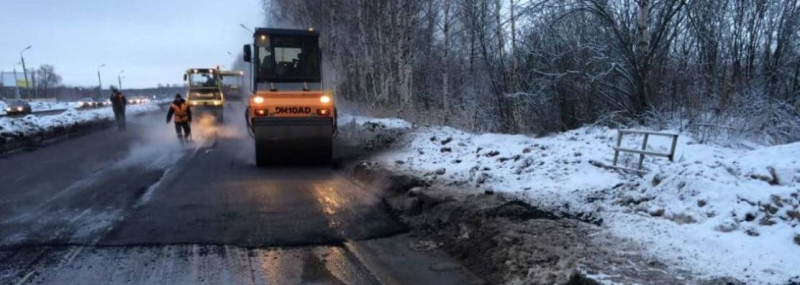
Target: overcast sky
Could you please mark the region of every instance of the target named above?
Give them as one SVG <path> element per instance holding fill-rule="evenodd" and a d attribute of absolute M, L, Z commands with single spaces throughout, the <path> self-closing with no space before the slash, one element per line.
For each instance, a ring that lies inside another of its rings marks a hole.
<path fill-rule="evenodd" d="M 20 60 L 19 52 L 30 44 L 34 47 L 24 53 L 27 69 L 44 64 L 52 64 L 63 78 L 63 84 L 74 86 L 97 86 L 97 66 L 107 64 L 101 70 L 104 88 L 117 82 L 117 74 L 124 69 L 123 87 L 146 87 L 169 83 L 182 83 L 182 72 L 187 68 L 212 66 L 219 64 L 230 66 L 233 60 L 226 52 L 239 53 L 243 44 L 249 42 L 252 32 L 248 33 L 239 24 L 243 24 L 251 29 L 262 25 L 264 19 L 259 0 L 138 0 L 132 1 L 111 0 L 1 0 L 0 6 L 0 70 L 11 71 Z"/>

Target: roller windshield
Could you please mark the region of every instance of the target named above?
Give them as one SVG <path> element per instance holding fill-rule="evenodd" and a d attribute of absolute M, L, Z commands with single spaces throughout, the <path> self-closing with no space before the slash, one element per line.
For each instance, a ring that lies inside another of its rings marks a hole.
<path fill-rule="evenodd" d="M 257 82 L 319 82 L 320 78 L 318 38 L 313 36 L 305 36 L 264 35 L 256 37 L 257 55 L 257 62 L 256 63 L 258 72 L 257 77 Z"/>
<path fill-rule="evenodd" d="M 199 88 L 219 88 L 219 77 L 215 74 L 210 72 L 204 71 L 198 71 L 189 73 L 189 80 L 190 88 L 194 89 Z"/>

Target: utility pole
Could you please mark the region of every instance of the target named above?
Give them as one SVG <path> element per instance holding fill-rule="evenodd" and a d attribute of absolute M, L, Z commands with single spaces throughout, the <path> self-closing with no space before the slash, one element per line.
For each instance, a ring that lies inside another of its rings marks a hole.
<path fill-rule="evenodd" d="M 121 70 L 118 74 L 118 87 L 120 91 L 122 90 L 121 75 L 123 72 L 124 74 L 124 70 Z"/>
<path fill-rule="evenodd" d="M 248 28 L 248 27 L 243 24 L 239 24 L 242 28 L 248 32 L 248 36 L 252 37 L 254 32 L 255 31 Z M 252 63 L 248 64 L 247 62 L 243 62 L 248 68 L 248 75 L 253 74 L 252 67 Z M 253 81 L 247 80 L 246 81 L 248 86 L 251 92 L 254 90 Z M 252 42 L 252 38 L 251 37 L 250 42 Z M 253 48 L 258 48 L 254 46 Z"/>
<path fill-rule="evenodd" d="M 34 98 L 38 98 L 38 92 L 36 86 L 36 76 L 35 69 L 34 69 L 31 75 L 31 83 L 33 88 L 34 94 Z"/>
<path fill-rule="evenodd" d="M 20 100 L 21 98 L 19 87 L 17 74 L 16 71 L 16 64 L 13 69 L 14 78 L 14 82 L 16 97 L 17 100 Z"/>
<path fill-rule="evenodd" d="M 97 71 L 99 88 L 98 89 L 98 98 L 101 98 L 102 96 L 102 83 L 101 78 L 100 69 L 106 65 L 107 64 L 103 64 L 99 66 L 98 65 Z"/>
<path fill-rule="evenodd" d="M 23 55 L 24 52 L 32 48 L 30 45 L 24 49 L 20 52 L 20 56 L 23 69 L 23 71 L 25 78 L 25 84 L 26 89 L 29 89 L 30 88 L 27 75 L 27 71 Z M 26 91 L 29 92 L 31 91 Z"/>

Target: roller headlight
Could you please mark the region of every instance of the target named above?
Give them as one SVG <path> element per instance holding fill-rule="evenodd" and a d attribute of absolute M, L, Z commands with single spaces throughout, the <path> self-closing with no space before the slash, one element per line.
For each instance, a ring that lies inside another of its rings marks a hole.
<path fill-rule="evenodd" d="M 331 98 L 329 96 L 325 95 L 321 97 L 320 98 L 320 102 L 324 104 L 327 104 L 331 102 Z"/>
<path fill-rule="evenodd" d="M 257 104 L 261 104 L 265 102 L 264 98 L 260 96 L 257 96 L 253 98 L 253 102 Z"/>

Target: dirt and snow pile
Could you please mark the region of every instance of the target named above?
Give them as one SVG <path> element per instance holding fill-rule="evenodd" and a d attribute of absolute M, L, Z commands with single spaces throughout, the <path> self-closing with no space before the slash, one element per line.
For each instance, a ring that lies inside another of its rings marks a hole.
<path fill-rule="evenodd" d="M 685 146 L 694 149 L 696 156 L 692 159 L 677 163 L 662 165 L 641 179 L 640 183 L 628 184 L 618 190 L 615 198 L 618 205 L 626 206 L 632 210 L 670 219 L 677 223 L 713 223 L 716 231 L 727 232 L 742 230 L 750 236 L 759 236 L 759 231 L 785 226 L 796 228 L 800 222 L 800 157 L 800 142 L 748 151 L 723 153 L 718 149 L 705 146 Z"/>
<path fill-rule="evenodd" d="M 347 161 L 356 160 L 360 157 L 372 154 L 377 151 L 381 151 L 393 146 L 398 140 L 411 130 L 412 125 L 402 120 L 396 119 L 372 119 L 344 114 L 338 115 L 338 134 L 335 141 L 334 154 L 334 161 Z"/>
<path fill-rule="evenodd" d="M 660 165 L 641 179 L 633 179 L 615 189 L 608 189 L 592 197 L 605 201 L 605 211 L 609 213 L 609 229 L 618 235 L 629 237 L 648 244 L 652 252 L 673 261 L 676 266 L 699 269 L 702 273 L 732 276 L 750 283 L 782 283 L 791 277 L 800 276 L 797 264 L 800 264 L 800 217 L 797 213 L 800 209 L 800 143 L 749 150 L 737 150 L 704 145 L 684 145 L 685 153 L 691 153 L 678 162 Z"/>
<path fill-rule="evenodd" d="M 602 127 L 588 127 L 541 138 L 519 135 L 473 134 L 446 127 L 417 127 L 392 119 L 373 120 L 361 117 L 348 117 L 349 124 L 374 129 L 403 129 L 406 135 L 391 139 L 395 147 L 372 158 L 381 166 L 393 172 L 410 174 L 422 178 L 421 184 L 437 188 L 453 188 L 468 194 L 504 192 L 546 211 L 585 215 L 604 220 L 599 232 L 629 241 L 625 245 L 639 247 L 646 258 L 657 260 L 672 270 L 690 269 L 696 278 L 730 277 L 750 283 L 784 283 L 800 274 L 796 267 L 800 262 L 800 215 L 800 143 L 770 147 L 756 146 L 752 149 L 737 149 L 696 143 L 686 134 L 679 138 L 675 162 L 647 157 L 644 164 L 649 173 L 640 176 L 608 168 L 612 163 L 618 131 Z M 649 137 L 648 151 L 667 152 L 671 144 L 668 138 Z M 629 148 L 641 148 L 642 137 L 626 137 L 622 146 Z M 621 165 L 634 168 L 639 156 L 620 155 Z"/>
<path fill-rule="evenodd" d="M 19 118 L 0 117 L 0 138 L 11 139 L 18 137 L 24 137 L 39 133 L 45 132 L 59 128 L 65 128 L 86 123 L 113 120 L 114 116 L 113 111 L 109 108 L 105 108 L 86 110 L 79 110 L 71 108 L 58 115 L 44 116 L 29 115 Z M 126 114 L 130 115 L 158 110 L 159 106 L 150 104 L 128 106 Z"/>

